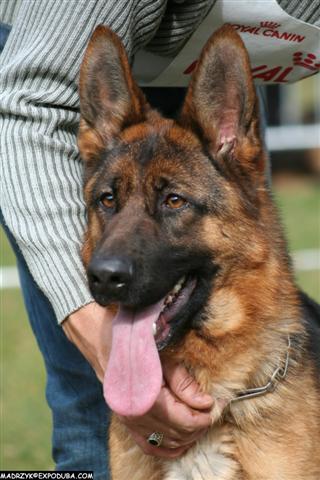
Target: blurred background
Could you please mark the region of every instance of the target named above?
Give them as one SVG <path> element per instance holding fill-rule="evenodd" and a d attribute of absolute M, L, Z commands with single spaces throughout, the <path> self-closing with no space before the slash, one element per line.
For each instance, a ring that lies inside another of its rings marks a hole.
<path fill-rule="evenodd" d="M 292 85 L 266 87 L 264 94 L 268 124 L 266 137 L 272 164 L 274 196 L 280 210 L 295 267 L 297 283 L 310 295 L 320 302 L 320 111 L 319 95 L 320 89 L 320 75 L 309 78 Z M 0 332 L 1 346 L 1 395 L 0 468 L 17 470 L 22 469 L 30 470 L 35 469 L 45 470 L 53 468 L 50 449 L 51 425 L 50 413 L 45 401 L 45 375 L 42 360 L 31 332 L 25 312 L 19 288 L 14 257 L 2 231 L 0 231 L 0 274 L 1 328 Z"/>

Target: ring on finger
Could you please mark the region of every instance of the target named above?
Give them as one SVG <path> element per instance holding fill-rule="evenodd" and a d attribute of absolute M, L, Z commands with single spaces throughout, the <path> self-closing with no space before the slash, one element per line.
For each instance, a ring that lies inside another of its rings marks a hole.
<path fill-rule="evenodd" d="M 164 436 L 164 434 L 160 432 L 152 432 L 154 433 L 150 434 L 147 440 L 149 444 L 158 447 L 160 447 L 161 444 Z"/>

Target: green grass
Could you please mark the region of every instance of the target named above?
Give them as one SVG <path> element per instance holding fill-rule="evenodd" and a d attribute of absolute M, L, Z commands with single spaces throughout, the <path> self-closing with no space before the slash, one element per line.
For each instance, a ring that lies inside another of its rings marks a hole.
<path fill-rule="evenodd" d="M 284 189 L 275 188 L 275 200 L 280 210 L 281 216 L 289 242 L 289 247 L 290 251 L 314 248 L 320 248 L 320 184 L 303 184 L 299 187 L 292 187 Z"/>
<path fill-rule="evenodd" d="M 0 454 L 0 469 L 16 470 L 31 469 L 52 469 L 50 437 L 51 437 L 51 422 L 49 410 L 45 401 L 45 373 L 42 358 L 39 352 L 27 320 L 20 291 L 16 288 L 1 293 L 1 407 Z"/>
<path fill-rule="evenodd" d="M 320 304 L 320 270 L 311 270 L 313 271 L 301 272 L 296 272 L 296 280 L 298 285 L 302 287 L 304 291 Z"/>
<path fill-rule="evenodd" d="M 10 266 L 15 264 L 15 257 L 4 232 L 2 228 L 0 226 L 0 266 Z"/>
<path fill-rule="evenodd" d="M 49 469 L 53 467 L 50 451 L 51 423 L 50 413 L 45 401 L 45 374 L 41 357 L 32 334 L 25 314 L 20 292 L 16 289 L 0 291 L 1 309 L 1 394 L 0 469 Z M 307 184 L 297 188 L 276 189 L 275 198 L 281 209 L 283 221 L 288 234 L 290 250 L 310 248 L 320 248 L 319 194 L 320 190 L 316 185 Z M 311 271 L 309 272 L 297 272 L 297 278 L 300 285 L 314 298 L 320 301 L 320 271 Z M 0 231 L 0 260 L 2 265 L 13 265 L 14 257 L 4 235 Z"/>
<path fill-rule="evenodd" d="M 320 249 L 320 185 L 317 183 L 301 183 L 299 186 L 283 188 L 275 188 L 274 195 L 275 200 L 279 208 L 280 214 L 288 241 L 290 252 L 305 249 Z M 320 303 L 320 270 L 313 270 L 311 271 L 300 271 L 296 272 L 296 279 L 298 284 L 303 290 Z"/>

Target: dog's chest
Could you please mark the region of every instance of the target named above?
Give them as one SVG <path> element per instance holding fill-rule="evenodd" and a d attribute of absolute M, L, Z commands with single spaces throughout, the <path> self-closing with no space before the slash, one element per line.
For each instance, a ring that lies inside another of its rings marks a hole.
<path fill-rule="evenodd" d="M 224 426 L 219 427 L 215 426 L 211 431 L 182 457 L 172 462 L 166 464 L 164 480 L 238 480 L 242 479 L 241 473 L 242 471 L 241 467 L 237 461 L 237 454 L 236 447 L 229 429 Z"/>

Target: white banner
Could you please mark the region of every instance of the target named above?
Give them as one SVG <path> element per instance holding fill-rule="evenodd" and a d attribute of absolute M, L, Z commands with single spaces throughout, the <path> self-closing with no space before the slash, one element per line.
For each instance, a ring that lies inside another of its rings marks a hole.
<path fill-rule="evenodd" d="M 210 12 L 179 53 L 173 60 L 143 51 L 137 54 L 134 64 L 134 73 L 140 85 L 149 86 L 188 86 L 190 76 L 196 65 L 197 60 L 202 48 L 212 33 L 225 23 L 231 24 L 236 31 L 240 34 L 248 50 L 251 62 L 253 78 L 257 84 L 268 84 L 293 82 L 317 73 L 320 69 L 320 28 L 305 23 L 292 17 L 282 10 L 276 0 L 218 0 Z"/>

